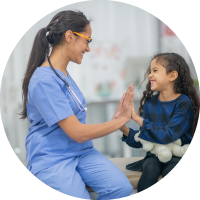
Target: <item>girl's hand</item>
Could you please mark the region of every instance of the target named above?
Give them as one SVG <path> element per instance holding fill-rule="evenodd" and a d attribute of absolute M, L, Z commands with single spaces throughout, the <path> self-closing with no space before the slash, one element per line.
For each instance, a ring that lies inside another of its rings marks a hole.
<path fill-rule="evenodd" d="M 119 118 L 120 115 L 122 110 L 123 102 L 125 97 L 125 93 L 124 93 L 121 99 L 115 112 L 111 120 Z"/>
<path fill-rule="evenodd" d="M 132 109 L 131 116 L 132 120 L 133 120 L 137 123 L 141 121 L 142 118 L 139 116 L 135 110 L 134 103 L 132 103 Z"/>

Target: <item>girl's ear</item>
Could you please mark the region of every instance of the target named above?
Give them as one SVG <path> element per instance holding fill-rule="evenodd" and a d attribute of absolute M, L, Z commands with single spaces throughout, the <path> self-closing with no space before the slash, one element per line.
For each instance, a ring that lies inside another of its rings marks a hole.
<path fill-rule="evenodd" d="M 178 76 L 178 72 L 176 71 L 172 71 L 169 75 L 169 80 L 172 82 L 176 80 Z"/>

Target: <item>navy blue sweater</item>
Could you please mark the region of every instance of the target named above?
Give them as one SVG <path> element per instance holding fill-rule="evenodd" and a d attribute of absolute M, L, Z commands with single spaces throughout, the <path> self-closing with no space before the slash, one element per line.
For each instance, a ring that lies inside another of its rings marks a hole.
<path fill-rule="evenodd" d="M 192 125 L 194 120 L 194 115 L 190 98 L 186 94 L 182 94 L 174 100 L 166 102 L 163 102 L 158 99 L 158 95 L 156 95 L 151 98 L 146 99 L 145 103 L 143 107 L 143 119 L 144 117 L 143 125 L 140 130 L 139 138 L 151 142 L 161 144 L 168 144 L 173 142 L 180 138 L 182 142 L 182 145 L 191 143 L 192 137 L 191 133 L 192 129 Z M 135 135 L 139 130 L 134 130 L 130 128 L 128 138 L 123 134 L 122 141 L 126 142 L 130 146 L 136 148 L 140 148 L 142 147 L 141 143 L 134 140 Z"/>

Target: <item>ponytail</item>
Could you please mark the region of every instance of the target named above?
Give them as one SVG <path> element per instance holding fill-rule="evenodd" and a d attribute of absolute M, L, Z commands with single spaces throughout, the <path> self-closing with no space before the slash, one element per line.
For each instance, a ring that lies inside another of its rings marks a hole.
<path fill-rule="evenodd" d="M 44 28 L 40 29 L 36 36 L 34 40 L 33 46 L 30 54 L 26 70 L 23 81 L 22 86 L 23 95 L 22 93 L 23 106 L 23 110 L 21 113 L 22 116 L 21 119 L 25 119 L 27 117 L 27 113 L 26 104 L 27 100 L 28 88 L 29 82 L 33 74 L 37 67 L 41 65 L 46 59 L 49 54 L 50 48 L 49 49 L 49 44 L 46 37 L 46 30 L 47 29 Z"/>

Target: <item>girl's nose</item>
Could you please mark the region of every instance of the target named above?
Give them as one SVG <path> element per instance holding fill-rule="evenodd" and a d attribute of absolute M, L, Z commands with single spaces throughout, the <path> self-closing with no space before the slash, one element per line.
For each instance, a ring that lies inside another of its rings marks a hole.
<path fill-rule="evenodd" d="M 151 72 L 148 76 L 149 78 L 152 77 L 152 73 Z"/>

